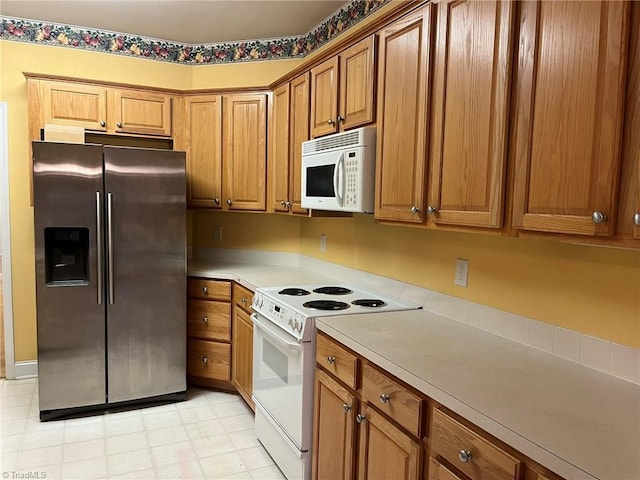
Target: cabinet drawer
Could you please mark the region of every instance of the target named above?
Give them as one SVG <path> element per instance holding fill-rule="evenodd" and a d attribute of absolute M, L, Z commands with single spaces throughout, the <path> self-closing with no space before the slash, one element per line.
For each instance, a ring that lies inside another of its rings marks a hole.
<path fill-rule="evenodd" d="M 250 290 L 234 282 L 232 296 L 234 304 L 246 312 L 250 314 L 252 313 L 251 304 L 252 304 L 253 292 Z"/>
<path fill-rule="evenodd" d="M 463 425 L 438 409 L 433 410 L 433 424 L 431 437 L 432 453 L 436 453 L 474 480 L 514 480 L 520 477 L 521 462 L 500 448 Z M 466 462 L 463 457 L 465 451 L 468 458 Z"/>
<path fill-rule="evenodd" d="M 422 398 L 398 383 L 389 376 L 368 364 L 363 364 L 362 387 L 363 397 L 370 403 L 393 419 L 417 437 L 421 439 L 424 429 L 422 419 L 422 412 L 425 402 Z"/>
<path fill-rule="evenodd" d="M 357 369 L 358 361 L 356 357 L 341 346 L 322 335 L 318 335 L 317 339 L 316 358 L 317 363 L 353 389 L 357 389 Z"/>
<path fill-rule="evenodd" d="M 231 336 L 230 322 L 231 316 L 231 304 L 223 302 L 189 299 L 187 303 L 187 336 L 215 340 L 231 341 Z"/>
<path fill-rule="evenodd" d="M 189 297 L 213 300 L 231 300 L 231 284 L 229 281 L 213 280 L 197 278 L 189 278 L 187 285 L 187 293 Z"/>
<path fill-rule="evenodd" d="M 210 341 L 188 339 L 188 347 L 187 370 L 188 375 L 226 381 L 230 381 L 230 372 L 231 348 L 230 344 L 221 343 Z"/>

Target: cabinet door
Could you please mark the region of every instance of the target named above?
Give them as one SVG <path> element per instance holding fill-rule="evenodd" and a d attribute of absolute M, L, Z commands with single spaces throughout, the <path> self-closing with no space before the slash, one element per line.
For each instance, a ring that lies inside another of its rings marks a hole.
<path fill-rule="evenodd" d="M 405 480 L 421 478 L 421 462 L 422 449 L 420 444 L 404 433 L 392 423 L 387 420 L 380 414 L 366 404 L 362 406 L 360 415 L 364 417 L 360 424 L 358 478 L 362 480 L 375 478 Z"/>
<path fill-rule="evenodd" d="M 44 123 L 80 127 L 91 130 L 100 131 L 106 131 L 107 113 L 107 91 L 105 87 L 58 82 L 46 82 L 42 82 Z"/>
<path fill-rule="evenodd" d="M 224 122 L 223 135 L 223 197 L 226 204 L 224 208 L 230 210 L 265 210 L 266 200 L 266 94 L 240 94 L 224 96 L 223 113 Z"/>
<path fill-rule="evenodd" d="M 441 464 L 436 460 L 430 457 L 429 472 L 429 480 L 463 480 L 448 469 Z"/>
<path fill-rule="evenodd" d="M 308 210 L 301 207 L 302 195 L 302 178 L 301 174 L 302 168 L 302 143 L 310 139 L 309 134 L 309 111 L 310 89 L 310 77 L 308 72 L 291 81 L 291 128 L 290 167 L 289 176 L 290 180 L 289 191 L 290 211 L 294 213 L 303 214 L 307 214 Z"/>
<path fill-rule="evenodd" d="M 374 121 L 375 71 L 375 35 L 372 35 L 342 52 L 340 56 L 340 89 L 339 126 L 343 130 L 365 125 Z"/>
<path fill-rule="evenodd" d="M 314 138 L 324 135 L 337 132 L 338 128 L 337 121 L 338 105 L 338 70 L 339 60 L 337 55 L 315 67 L 311 71 L 311 134 Z"/>
<path fill-rule="evenodd" d="M 129 133 L 167 136 L 171 136 L 171 96 L 159 93 L 133 90 L 113 90 L 113 113 L 115 121 L 115 131 L 121 133 Z"/>
<path fill-rule="evenodd" d="M 255 410 L 254 404 L 251 398 L 252 393 L 253 363 L 253 324 L 249 314 L 234 305 L 233 313 L 232 330 L 232 381 L 245 401 Z"/>
<path fill-rule="evenodd" d="M 314 430 L 312 463 L 313 480 L 331 479 L 336 480 L 345 480 L 354 478 L 355 426 L 355 419 L 356 399 L 351 392 L 320 369 L 316 369 L 314 412 Z"/>
<path fill-rule="evenodd" d="M 186 100 L 186 138 L 188 190 L 188 200 L 189 206 L 198 207 L 221 208 L 222 188 L 222 157 L 221 126 L 222 106 L 221 97 L 217 95 L 190 96 Z"/>
<path fill-rule="evenodd" d="M 270 166 L 271 208 L 275 211 L 288 212 L 289 193 L 289 157 L 290 107 L 290 85 L 287 83 L 274 90 L 272 100 L 272 107 L 269 113 L 270 119 L 270 147 L 269 162 Z"/>
<path fill-rule="evenodd" d="M 469 1 L 445 0 L 438 5 L 437 37 L 434 67 L 433 127 L 429 205 L 427 212 L 434 223 L 498 228 L 502 226 L 505 183 L 510 73 L 514 3 L 499 1 Z"/>
<path fill-rule="evenodd" d="M 569 0 L 548 2 L 527 1 L 520 4 L 520 31 L 515 102 L 515 143 L 514 226 L 519 229 L 585 235 L 609 235 L 613 232 L 618 185 L 625 82 L 625 65 L 629 3 L 604 1 L 574 2 Z"/>
<path fill-rule="evenodd" d="M 380 46 L 377 101 L 378 119 L 376 173 L 376 196 L 375 215 L 376 219 L 421 223 L 424 219 L 423 205 L 426 179 L 426 140 L 428 111 L 429 69 L 432 5 L 427 5 L 415 13 L 383 29 L 380 33 Z"/>

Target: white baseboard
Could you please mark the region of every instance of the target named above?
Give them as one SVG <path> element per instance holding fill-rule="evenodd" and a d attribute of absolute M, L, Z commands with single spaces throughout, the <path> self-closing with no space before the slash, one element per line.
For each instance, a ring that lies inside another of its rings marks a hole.
<path fill-rule="evenodd" d="M 15 379 L 20 379 L 37 377 L 38 373 L 37 360 L 27 361 L 16 362 L 14 367 Z"/>

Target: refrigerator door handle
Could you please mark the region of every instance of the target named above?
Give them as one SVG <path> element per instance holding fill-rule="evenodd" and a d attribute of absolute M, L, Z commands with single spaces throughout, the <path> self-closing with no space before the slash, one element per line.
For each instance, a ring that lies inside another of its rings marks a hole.
<path fill-rule="evenodd" d="M 109 290 L 108 294 L 109 298 L 109 304 L 114 304 L 114 287 L 113 264 L 113 240 L 112 217 L 112 194 L 107 192 L 107 239 L 108 243 L 107 247 L 108 259 L 108 272 Z"/>
<path fill-rule="evenodd" d="M 103 240 L 101 210 L 100 192 L 96 192 L 96 242 L 97 264 L 97 303 L 101 305 L 104 297 L 103 290 L 103 272 L 102 268 L 103 264 Z"/>

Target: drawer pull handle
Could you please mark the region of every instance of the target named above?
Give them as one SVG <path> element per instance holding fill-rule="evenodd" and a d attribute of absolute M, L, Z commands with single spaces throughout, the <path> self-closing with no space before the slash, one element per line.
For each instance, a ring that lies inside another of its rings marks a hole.
<path fill-rule="evenodd" d="M 461 462 L 464 463 L 468 463 L 472 458 L 472 452 L 468 450 L 462 450 L 458 451 L 458 456 Z"/>
<path fill-rule="evenodd" d="M 379 399 L 382 404 L 385 404 L 389 402 L 390 400 L 390 395 L 384 393 L 380 395 Z"/>
<path fill-rule="evenodd" d="M 208 359 L 205 355 L 202 359 L 203 364 L 206 364 L 204 365 L 208 364 Z"/>
<path fill-rule="evenodd" d="M 202 318 L 203 325 L 204 323 L 205 325 L 208 324 L 208 319 L 206 316 Z"/>
<path fill-rule="evenodd" d="M 347 413 L 351 410 L 352 407 L 351 406 L 347 404 L 343 404 L 342 409 L 343 407 L 344 412 Z"/>
<path fill-rule="evenodd" d="M 246 305 L 248 300 L 247 298 L 242 298 L 242 303 Z"/>
<path fill-rule="evenodd" d="M 202 288 L 202 292 L 205 294 L 208 294 L 208 288 L 207 286 L 203 286 Z"/>
<path fill-rule="evenodd" d="M 640 226 L 640 213 L 635 213 L 633 218 L 635 226 Z"/>
<path fill-rule="evenodd" d="M 356 419 L 357 423 L 359 424 L 363 423 L 366 419 L 366 416 L 362 414 L 357 414 Z"/>
<path fill-rule="evenodd" d="M 594 211 L 592 215 L 592 220 L 595 224 L 599 224 L 604 222 L 607 221 L 607 216 L 605 213 L 598 211 Z"/>
<path fill-rule="evenodd" d="M 333 365 L 335 362 L 335 357 L 333 356 L 328 356 L 327 359 L 328 364 Z"/>

